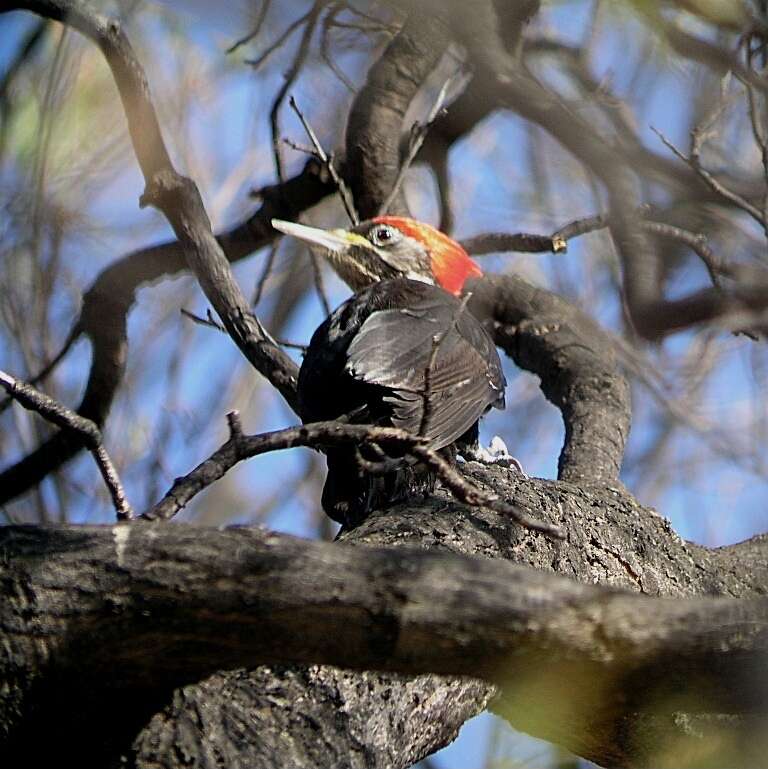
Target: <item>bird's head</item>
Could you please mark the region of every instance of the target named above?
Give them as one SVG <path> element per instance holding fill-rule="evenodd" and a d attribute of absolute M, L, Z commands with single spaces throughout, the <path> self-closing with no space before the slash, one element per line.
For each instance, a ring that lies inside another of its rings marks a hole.
<path fill-rule="evenodd" d="M 432 226 L 406 217 L 382 216 L 364 222 L 348 230 L 337 229 L 325 230 L 276 219 L 271 220 L 273 227 L 283 233 L 305 241 L 325 256 L 342 279 L 356 292 L 378 281 L 401 277 L 406 277 L 432 283 L 455 295 L 461 294 L 467 279 L 482 276 L 482 271 L 459 244 Z"/>

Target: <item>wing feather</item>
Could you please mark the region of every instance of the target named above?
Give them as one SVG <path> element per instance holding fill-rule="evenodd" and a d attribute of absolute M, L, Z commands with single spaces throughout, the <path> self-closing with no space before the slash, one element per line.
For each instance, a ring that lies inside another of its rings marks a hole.
<path fill-rule="evenodd" d="M 391 390 L 384 399 L 392 406 L 392 424 L 416 432 L 421 424 L 428 367 L 430 391 L 430 415 L 426 433 L 436 448 L 448 445 L 471 427 L 490 406 L 503 404 L 504 380 L 496 349 L 483 327 L 458 301 L 438 289 L 432 291 L 437 293 L 405 308 L 378 310 L 365 320 L 348 348 L 346 370 L 357 380 Z M 438 348 L 432 359 L 435 343 Z"/>

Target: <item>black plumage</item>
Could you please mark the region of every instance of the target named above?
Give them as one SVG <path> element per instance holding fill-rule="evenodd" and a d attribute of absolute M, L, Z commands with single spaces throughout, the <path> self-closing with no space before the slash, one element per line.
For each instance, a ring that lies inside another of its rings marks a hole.
<path fill-rule="evenodd" d="M 429 382 L 429 413 L 424 432 L 433 449 L 442 449 L 457 442 L 477 440 L 477 421 L 491 405 L 503 409 L 505 383 L 498 354 L 489 335 L 461 300 L 432 284 L 400 278 L 376 283 L 354 295 L 330 315 L 313 336 L 298 377 L 299 412 L 304 422 L 334 419 L 349 415 L 354 422 L 400 427 L 417 434 L 422 426 L 425 384 Z M 328 476 L 323 493 L 323 507 L 332 519 L 350 525 L 362 518 L 367 511 L 419 490 L 430 490 L 435 480 L 421 467 L 405 463 L 397 470 L 379 477 L 360 473 L 352 447 L 328 450 Z"/>

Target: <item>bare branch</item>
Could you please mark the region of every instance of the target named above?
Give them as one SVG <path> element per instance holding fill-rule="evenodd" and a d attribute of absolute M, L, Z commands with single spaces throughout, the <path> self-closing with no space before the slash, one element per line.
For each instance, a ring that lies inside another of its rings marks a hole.
<path fill-rule="evenodd" d="M 282 34 L 278 36 L 276 40 L 256 59 L 249 59 L 244 62 L 251 66 L 255 70 L 259 68 L 271 55 L 282 46 L 294 31 L 307 22 L 311 15 L 312 11 L 309 11 L 290 24 Z"/>
<path fill-rule="evenodd" d="M 154 205 L 166 215 L 183 247 L 186 259 L 231 336 L 252 364 L 271 381 L 290 403 L 294 401 L 296 366 L 277 346 L 254 316 L 233 277 L 226 258 L 214 237 L 199 192 L 193 182 L 177 173 L 170 161 L 151 99 L 145 74 L 118 22 L 102 16 L 76 0 L 31 0 L 31 2 L 14 4 L 65 22 L 74 27 L 99 45 L 111 69 L 122 100 L 136 156 L 145 178 L 146 188 L 139 205 Z"/>
<path fill-rule="evenodd" d="M 642 224 L 646 231 L 668 238 L 674 239 L 687 245 L 697 254 L 706 267 L 713 285 L 718 289 L 722 288 L 721 275 L 733 275 L 732 271 L 718 258 L 707 244 L 707 238 L 701 234 L 697 234 L 675 226 L 658 222 L 646 221 Z M 768 271 L 765 276 L 768 280 Z"/>
<path fill-rule="evenodd" d="M 295 99 L 292 95 L 289 100 L 289 104 L 297 115 L 313 145 L 316 154 L 327 170 L 337 187 L 343 205 L 351 223 L 355 225 L 359 224 L 360 220 L 354 205 L 351 194 L 346 184 L 336 170 L 332 155 L 328 155 L 324 150 L 320 142 L 303 113 L 299 108 Z"/>
<path fill-rule="evenodd" d="M 450 44 L 446 30 L 442 24 L 424 24 L 424 10 L 420 9 L 410 15 L 401 29 L 369 71 L 366 81 L 353 102 L 347 125 L 346 140 L 346 177 L 350 184 L 358 213 L 363 219 L 375 216 L 391 193 L 401 165 L 400 138 L 404 128 L 403 119 L 409 105 Z M 407 206 L 401 194 L 389 202 L 388 213 L 398 214 L 407 213 Z"/>
<path fill-rule="evenodd" d="M 277 253 L 278 247 L 278 243 L 273 243 L 270 247 L 268 255 L 254 291 L 252 301 L 252 306 L 256 307 L 261 300 L 267 282 L 273 269 Z"/>
<path fill-rule="evenodd" d="M 129 520 L 133 518 L 133 512 L 126 496 L 116 469 L 103 444 L 103 439 L 99 428 L 91 421 L 86 419 L 29 385 L 19 381 L 4 371 L 0 371 L 0 384 L 12 398 L 21 404 L 24 408 L 37 413 L 50 422 L 62 428 L 77 433 L 92 454 L 109 492 L 119 520 Z"/>
<path fill-rule="evenodd" d="M 426 136 L 443 109 L 449 88 L 457 77 L 453 76 L 446 81 L 441 88 L 431 109 L 424 123 L 415 122 L 410 130 L 407 153 L 400 164 L 399 169 L 391 190 L 381 205 L 378 214 L 383 215 L 388 213 L 391 205 L 399 193 L 407 172 L 423 144 Z"/>
<path fill-rule="evenodd" d="M 322 307 L 325 316 L 331 315 L 331 309 L 324 282 L 322 273 L 323 263 L 321 259 L 312 249 L 308 249 L 313 272 L 313 278 L 316 292 Z"/>
<path fill-rule="evenodd" d="M 140 517 L 149 520 L 167 520 L 174 516 L 198 493 L 220 478 L 230 469 L 242 460 L 268 452 L 301 446 L 319 449 L 329 446 L 366 443 L 387 446 L 422 462 L 436 473 L 444 485 L 460 501 L 470 505 L 489 507 L 527 529 L 543 533 L 554 538 L 562 538 L 560 527 L 535 520 L 515 507 L 503 501 L 495 493 L 482 490 L 464 478 L 444 458 L 428 447 L 428 441 L 397 428 L 353 424 L 332 421 L 312 423 L 252 436 L 243 435 L 240 430 L 232 431 L 229 439 L 212 455 L 186 476 L 177 479 L 161 501 Z"/>
<path fill-rule="evenodd" d="M 285 74 L 285 79 L 274 100 L 270 112 L 270 123 L 272 134 L 272 143 L 277 177 L 280 182 L 284 181 L 284 171 L 280 147 L 280 136 L 279 113 L 285 98 L 303 67 L 308 56 L 315 28 L 320 14 L 324 5 L 324 0 L 315 0 L 314 5 L 304 18 L 304 30 L 296 53 L 289 69 Z"/>
<path fill-rule="evenodd" d="M 669 149 L 680 159 L 691 167 L 708 185 L 712 190 L 745 212 L 761 225 L 764 229 L 768 229 L 768 224 L 764 218 L 762 212 L 738 194 L 728 189 L 715 178 L 712 174 L 702 167 L 696 157 L 688 157 L 683 153 L 659 131 L 654 126 L 650 127 L 663 143 Z"/>
<path fill-rule="evenodd" d="M 44 381 L 55 369 L 64 358 L 83 332 L 78 321 L 73 326 L 66 338 L 60 349 L 36 375 L 28 380 L 27 385 L 35 386 Z M 0 401 L 0 414 L 7 409 L 14 399 L 9 397 Z"/>
<path fill-rule="evenodd" d="M 124 374 L 127 344 L 126 317 L 135 299 L 135 292 L 140 285 L 186 269 L 184 255 L 186 238 L 142 249 L 127 255 L 102 272 L 84 296 L 79 327 L 92 341 L 93 359 L 86 388 L 78 412 L 98 425 L 103 424 Z M 217 241 L 230 261 L 239 260 L 274 240 L 276 234 L 270 224 L 272 218 L 295 218 L 299 213 L 333 192 L 332 186 L 313 160 L 296 176 L 282 184 L 263 188 L 257 193 L 264 203 L 258 211 L 244 221 L 218 236 Z M 21 494 L 80 451 L 83 444 L 75 433 L 63 432 L 54 436 L 21 461 L 0 473 L 0 504 Z M 278 388 L 291 403 L 295 392 L 295 382 L 290 375 L 282 376 L 280 359 L 266 365 L 281 382 Z M 61 20 L 65 13 L 54 3 L 32 1 L 28 4 L 14 3 L 13 7 L 24 7 Z M 99 15 L 96 28 L 79 14 L 74 3 L 72 19 L 97 34 L 101 24 L 106 24 Z M 258 322 L 245 311 L 238 323 L 248 326 Z M 297 369 L 285 356 L 282 360 L 289 372 Z M 146 142 L 142 140 L 142 157 L 151 159 L 151 151 L 145 151 Z M 269 343 L 258 345 L 269 360 Z M 148 121 L 145 139 L 152 133 Z"/>
<path fill-rule="evenodd" d="M 493 253 L 510 251 L 525 253 L 540 253 L 544 252 L 557 253 L 564 253 L 567 249 L 567 238 L 557 233 L 551 236 L 547 236 L 525 233 L 485 233 L 461 241 L 461 245 L 468 253 L 477 256 Z"/>
<path fill-rule="evenodd" d="M 218 322 L 214 318 L 209 308 L 206 313 L 206 318 L 201 317 L 184 308 L 180 309 L 181 314 L 199 325 L 205 326 L 226 334 L 226 329 Z"/>
<path fill-rule="evenodd" d="M 492 322 L 495 341 L 519 366 L 539 376 L 543 393 L 561 411 L 565 428 L 565 439 L 558 463 L 558 477 L 564 480 L 614 483 L 618 481 L 631 419 L 630 387 L 618 369 L 611 340 L 593 319 L 561 297 L 530 284 L 515 275 L 487 276 L 474 283 L 469 308 L 479 320 Z"/>
<path fill-rule="evenodd" d="M 222 333 L 227 334 L 226 329 L 214 319 L 210 309 L 207 310 L 205 319 L 183 308 L 180 309 L 181 314 L 188 318 L 193 322 L 200 325 L 214 329 Z M 304 353 L 307 349 L 307 345 L 288 341 L 279 338 L 275 338 L 277 343 L 282 347 L 300 350 Z"/>
<path fill-rule="evenodd" d="M 356 90 L 354 85 L 335 62 L 330 51 L 331 35 L 331 29 L 335 26 L 345 26 L 337 23 L 337 16 L 346 9 L 346 2 L 343 0 L 338 0 L 332 3 L 323 20 L 320 47 L 320 53 L 323 60 L 342 84 L 349 92 L 354 94 Z"/>
<path fill-rule="evenodd" d="M 327 663 L 350 668 L 482 677 L 503 687 L 496 707 L 537 734 L 550 736 L 605 765 L 628 764 L 622 728 L 647 751 L 653 736 L 641 733 L 648 717 L 668 724 L 656 733 L 672 738 L 669 725 L 682 706 L 690 713 L 753 714 L 764 724 L 768 700 L 765 677 L 768 648 L 768 600 L 757 592 L 744 599 L 711 597 L 650 597 L 490 559 L 426 551 L 310 542 L 252 528 L 217 530 L 136 523 L 122 529 L 118 548 L 113 527 L 44 528 L 10 527 L 0 530 L 0 544 L 10 557 L 3 565 L 14 595 L 26 595 L 23 612 L 14 601 L 3 602 L 0 621 L 17 629 L 11 640 L 15 654 L 2 656 L 4 679 L 21 682 L 23 694 L 30 697 L 42 666 L 114 700 L 115 690 L 104 690 L 105 680 L 125 682 L 125 694 L 151 685 L 154 692 L 207 678 L 214 670 L 271 665 Z M 680 766 L 678 750 L 636 755 L 635 766 Z M 49 662 L 35 653 L 42 629 L 53 653 Z M 748 765 L 749 749 L 736 749 L 728 766 Z M 25 710 L 8 706 L 6 726 L 12 730 Z M 156 654 L 159 648 L 178 648 L 182 642 L 185 654 Z M 147 615 L 155 644 L 147 643 Z M 116 632 L 115 606 L 121 608 Z"/>
<path fill-rule="evenodd" d="M 257 36 L 263 25 L 271 5 L 271 0 L 262 0 L 257 18 L 251 31 L 246 35 L 238 40 L 227 49 L 225 53 L 231 54 L 243 45 L 245 45 Z"/>

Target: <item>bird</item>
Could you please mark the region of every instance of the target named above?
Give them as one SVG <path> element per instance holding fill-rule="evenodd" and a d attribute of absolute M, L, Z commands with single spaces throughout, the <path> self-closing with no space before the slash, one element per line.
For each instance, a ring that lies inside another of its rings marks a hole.
<path fill-rule="evenodd" d="M 505 380 L 496 346 L 482 324 L 467 310 L 467 296 L 461 297 L 468 280 L 482 277 L 482 271 L 458 243 L 432 226 L 406 217 L 381 216 L 348 229 L 325 230 L 282 220 L 272 220 L 274 229 L 304 241 L 322 254 L 355 293 L 328 316 L 312 336 L 298 375 L 298 411 L 303 423 L 343 419 L 356 423 L 398 427 L 423 436 L 432 448 L 452 459 L 458 450 L 467 458 L 478 458 L 479 441 L 478 420 L 492 407 L 503 409 Z M 348 528 L 358 524 L 373 509 L 384 507 L 419 492 L 430 493 L 435 487 L 435 475 L 422 465 L 402 458 L 381 475 L 362 472 L 356 446 L 326 448 L 328 471 L 321 502 L 326 514 Z"/>

